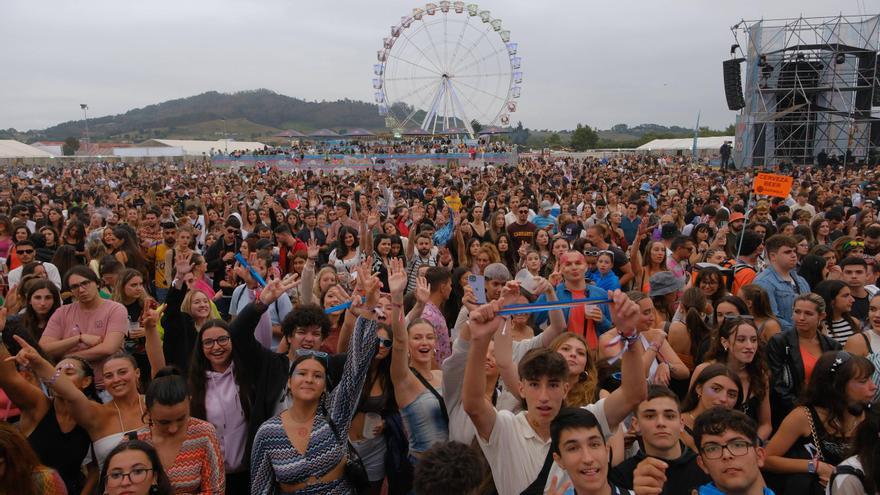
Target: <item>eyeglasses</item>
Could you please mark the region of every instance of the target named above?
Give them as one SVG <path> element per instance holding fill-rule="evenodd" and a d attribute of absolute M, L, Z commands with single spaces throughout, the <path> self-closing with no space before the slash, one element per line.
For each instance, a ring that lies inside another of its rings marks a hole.
<path fill-rule="evenodd" d="M 68 287 L 71 292 L 75 292 L 81 288 L 85 288 L 90 284 L 94 282 L 91 280 L 86 280 L 82 282 L 77 284 L 72 284 L 68 285 Z"/>
<path fill-rule="evenodd" d="M 231 339 L 230 336 L 221 336 L 216 338 L 210 338 L 202 340 L 202 344 L 203 348 L 210 349 L 216 344 L 222 347 L 228 345 Z"/>
<path fill-rule="evenodd" d="M 378 338 L 378 345 L 387 349 L 391 347 L 393 343 L 391 339 L 388 339 Z"/>
<path fill-rule="evenodd" d="M 731 441 L 726 444 L 720 444 L 712 442 L 704 444 L 700 450 L 702 455 L 707 459 L 714 460 L 722 458 L 725 449 L 733 456 L 737 457 L 745 455 L 754 444 L 748 441 L 739 439 Z"/>
<path fill-rule="evenodd" d="M 142 468 L 136 468 L 127 473 L 116 471 L 112 472 L 107 475 L 108 481 L 108 485 L 117 486 L 122 484 L 123 480 L 127 477 L 132 484 L 137 484 L 146 480 L 147 476 L 154 469 Z"/>
<path fill-rule="evenodd" d="M 35 253 L 35 250 L 33 249 L 22 249 L 20 250 L 16 250 L 16 253 L 20 255 L 25 254 L 31 254 Z"/>
<path fill-rule="evenodd" d="M 226 233 L 231 234 L 235 234 L 236 232 L 236 230 L 234 229 L 228 228 L 230 229 L 226 229 Z"/>
<path fill-rule="evenodd" d="M 321 351 L 316 351 L 308 349 L 298 349 L 295 351 L 297 357 L 311 357 L 315 358 L 324 362 L 326 367 L 329 363 L 329 354 L 325 352 Z"/>

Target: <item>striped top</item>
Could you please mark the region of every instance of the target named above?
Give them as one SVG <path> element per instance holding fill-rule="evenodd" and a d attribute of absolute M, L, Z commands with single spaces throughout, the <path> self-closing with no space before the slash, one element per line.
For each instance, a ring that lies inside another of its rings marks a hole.
<path fill-rule="evenodd" d="M 856 333 L 855 328 L 845 319 L 839 319 L 841 320 L 832 321 L 829 331 L 829 336 L 841 344 L 841 346 L 845 345 L 849 338 Z"/>
<path fill-rule="evenodd" d="M 277 483 L 294 484 L 303 483 L 311 477 L 321 477 L 333 470 L 347 455 L 347 439 L 351 421 L 371 362 L 377 348 L 376 321 L 358 318 L 340 382 L 329 394 L 326 409 L 338 432 L 337 437 L 320 408 L 314 419 L 306 453 L 299 453 L 291 443 L 284 429 L 280 415 L 276 415 L 262 424 L 256 434 L 253 444 L 251 460 L 251 494 L 258 495 L 278 493 Z M 303 493 L 340 494 L 351 494 L 352 490 L 345 481 L 341 479 L 309 486 Z"/>
<path fill-rule="evenodd" d="M 57 471 L 45 466 L 39 466 L 34 469 L 32 478 L 33 480 L 35 492 L 44 495 L 67 495 L 68 491 L 63 480 Z"/>
<path fill-rule="evenodd" d="M 163 466 L 170 480 L 175 494 L 223 494 L 225 490 L 225 477 L 224 464 L 221 448 L 216 436 L 214 426 L 205 421 L 190 417 L 187 425 L 186 438 L 183 442 L 172 466 Z M 152 433 L 148 426 L 137 431 L 138 439 L 148 442 L 152 442 Z"/>

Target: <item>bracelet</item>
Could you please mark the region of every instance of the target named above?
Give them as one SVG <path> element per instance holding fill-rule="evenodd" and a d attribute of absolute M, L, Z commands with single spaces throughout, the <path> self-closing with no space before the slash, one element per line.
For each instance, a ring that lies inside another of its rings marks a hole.
<path fill-rule="evenodd" d="M 632 331 L 630 335 L 625 335 L 622 331 L 618 330 L 618 334 L 620 335 L 620 339 L 624 341 L 628 344 L 631 344 L 638 340 L 639 336 L 638 332 L 636 330 Z"/>
<path fill-rule="evenodd" d="M 56 369 L 52 376 L 47 380 L 43 380 L 44 383 L 50 386 L 54 386 L 57 380 L 65 369 L 73 368 L 74 366 L 71 364 L 67 363 Z"/>
<path fill-rule="evenodd" d="M 649 350 L 655 351 L 654 352 L 659 354 L 659 350 L 660 346 L 655 342 L 653 342 L 649 345 L 648 350 Z"/>

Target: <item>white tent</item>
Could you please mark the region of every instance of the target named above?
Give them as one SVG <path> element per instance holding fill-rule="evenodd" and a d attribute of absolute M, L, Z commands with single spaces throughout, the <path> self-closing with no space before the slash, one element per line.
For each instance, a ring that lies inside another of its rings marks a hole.
<path fill-rule="evenodd" d="M 47 152 L 26 144 L 13 140 L 0 140 L 0 158 L 51 158 L 53 155 Z"/>
<path fill-rule="evenodd" d="M 640 146 L 636 149 L 643 151 L 662 150 L 692 150 L 694 138 L 663 139 L 656 139 Z M 718 151 L 725 141 L 729 141 L 732 145 L 735 139 L 735 136 L 719 136 L 715 137 L 701 137 L 697 138 L 697 150 L 713 150 Z"/>
<path fill-rule="evenodd" d="M 152 139 L 137 145 L 138 148 L 147 147 L 164 147 L 179 148 L 183 149 L 184 155 L 191 156 L 195 156 L 208 155 L 219 152 L 253 151 L 263 149 L 265 144 L 257 142 L 249 142 L 229 140 L 205 141 L 199 140 Z"/>

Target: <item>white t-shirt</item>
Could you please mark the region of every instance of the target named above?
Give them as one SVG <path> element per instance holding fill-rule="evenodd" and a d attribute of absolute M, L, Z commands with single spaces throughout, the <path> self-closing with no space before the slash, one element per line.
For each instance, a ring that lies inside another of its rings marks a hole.
<path fill-rule="evenodd" d="M 525 411 L 515 414 L 503 410 L 497 412 L 494 426 L 488 442 L 478 436 L 478 441 L 491 469 L 497 490 L 499 494 L 519 494 L 535 480 L 540 472 L 550 449 L 550 440 L 542 440 L 528 422 Z M 604 398 L 596 403 L 583 407 L 595 415 L 603 434 L 608 438 L 610 429 L 604 413 Z"/>
<path fill-rule="evenodd" d="M 864 495 L 865 491 L 861 482 L 857 476 L 850 474 L 839 474 L 834 477 L 834 481 L 826 487 L 826 495 Z M 857 456 L 853 456 L 846 459 L 839 464 L 839 466 L 849 466 L 857 469 L 862 470 L 862 466 Z"/>

